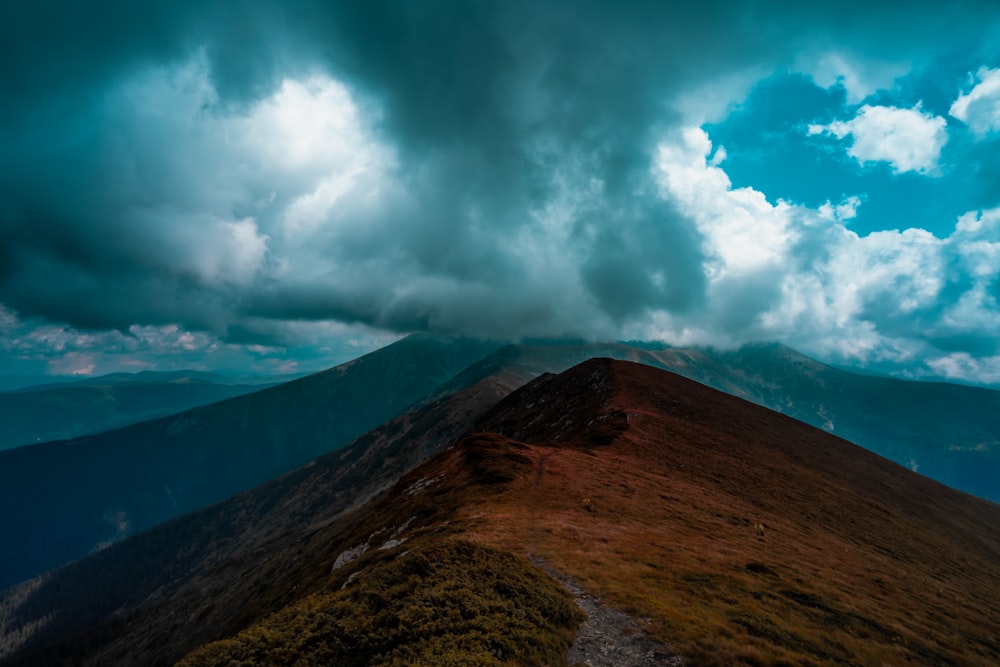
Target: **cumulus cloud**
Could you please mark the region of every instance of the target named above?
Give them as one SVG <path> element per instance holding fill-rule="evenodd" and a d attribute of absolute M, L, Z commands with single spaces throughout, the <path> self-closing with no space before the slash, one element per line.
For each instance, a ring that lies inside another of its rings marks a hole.
<path fill-rule="evenodd" d="M 751 274 L 779 266 L 787 255 L 794 236 L 785 213 L 786 204 L 770 205 L 762 193 L 749 188 L 730 189 L 729 177 L 718 166 L 716 158 L 719 151 L 706 163 L 706 157 L 712 153 L 710 140 L 702 129 L 690 128 L 681 133 L 681 141 L 676 144 L 663 143 L 659 151 L 659 167 L 663 176 L 663 184 L 670 197 L 678 202 L 682 211 L 691 217 L 701 234 L 707 254 L 705 265 L 709 276 L 719 281 L 732 277 L 742 279 Z M 720 192 L 726 192 L 724 199 L 717 196 Z"/>
<path fill-rule="evenodd" d="M 222 334 L 237 312 L 236 295 L 275 272 L 279 263 L 288 259 L 279 244 L 320 223 L 333 205 L 330 184 L 347 183 L 359 198 L 391 156 L 376 143 L 347 91 L 328 77 L 312 76 L 303 81 L 284 80 L 272 95 L 246 107 L 222 109 L 203 54 L 197 53 L 175 65 L 143 70 L 109 88 L 82 138 L 74 126 L 53 127 L 45 136 L 10 137 L 12 150 L 0 164 L 8 209 L 0 221 L 0 236 L 12 255 L 0 282 L 0 299 L 25 316 L 40 316 L 82 327 L 127 329 L 133 323 L 176 323 Z"/>
<path fill-rule="evenodd" d="M 966 352 L 957 352 L 932 359 L 927 363 L 939 376 L 952 380 L 976 383 L 983 383 L 1000 385 L 1000 355 L 981 358 L 977 358 Z"/>
<path fill-rule="evenodd" d="M 267 374 L 314 371 L 350 359 L 395 340 L 400 336 L 332 322 L 303 322 L 283 323 L 280 328 L 269 322 L 258 322 L 251 334 L 244 339 L 237 333 L 224 340 L 206 331 L 191 331 L 176 325 L 132 325 L 126 331 L 110 330 L 81 330 L 68 326 L 21 318 L 14 313 L 0 306 L 0 373 L 19 368 L 42 368 L 52 375 L 97 375 L 123 371 L 196 369 L 226 371 L 239 374 Z M 271 344 L 264 343 L 271 335 Z"/>
<path fill-rule="evenodd" d="M 959 335 L 926 304 L 935 286 L 911 279 L 917 265 L 945 252 L 916 231 L 862 239 L 845 228 L 862 200 L 833 192 L 829 204 L 812 210 L 730 184 L 725 155 L 697 126 L 722 115 L 762 76 L 812 57 L 815 80 L 844 86 L 852 99 L 884 85 L 897 72 L 887 52 L 904 59 L 942 35 L 934 12 L 907 12 L 906 29 L 886 30 L 901 18 L 865 2 L 847 13 L 841 3 L 740 5 L 714 0 L 689 7 L 657 2 L 456 3 L 251 1 L 236 6 L 154 0 L 143 5 L 111 0 L 86 7 L 61 7 L 56 24 L 46 3 L 11 3 L 0 12 L 0 88 L 5 94 L 0 132 L 0 326 L 14 329 L 12 355 L 94 354 L 95 372 L 107 367 L 109 350 L 157 364 L 172 354 L 194 361 L 277 358 L 283 354 L 336 354 L 355 340 L 381 341 L 412 329 L 514 339 L 529 336 L 618 337 L 640 332 L 686 343 L 736 342 L 798 330 L 815 351 L 848 329 L 873 349 L 911 340 L 904 317 L 926 317 L 945 337 Z M 942 119 L 914 109 L 864 106 L 856 118 L 817 129 L 852 142 L 848 152 L 860 162 L 887 161 L 899 172 L 933 173 L 945 138 Z M 948 44 L 973 39 L 987 23 L 981 12 L 964 11 Z M 990 250 L 969 240 L 967 266 L 986 267 Z M 972 294 L 967 284 L 948 279 L 940 289 Z M 838 265 L 839 249 L 849 247 L 855 264 Z M 872 281 L 845 280 L 852 270 L 867 271 Z M 987 308 L 988 288 L 968 308 Z M 832 275 L 854 288 L 834 291 Z"/>
<path fill-rule="evenodd" d="M 977 135 L 983 135 L 1000 130 L 1000 69 L 980 68 L 975 77 L 975 84 L 969 92 L 960 94 L 950 108 L 949 113 L 954 117 L 966 123 Z"/>
<path fill-rule="evenodd" d="M 677 140 L 661 144 L 659 165 L 662 188 L 698 225 L 706 246 L 706 297 L 698 314 L 682 318 L 663 311 L 636 335 L 667 338 L 686 343 L 708 340 L 723 345 L 745 340 L 781 340 L 820 357 L 856 364 L 880 362 L 910 367 L 915 374 L 932 372 L 958 379 L 971 379 L 980 368 L 985 382 L 991 367 L 988 360 L 998 352 L 995 333 L 1000 325 L 996 286 L 1000 273 L 1000 209 L 968 212 L 956 221 L 953 232 L 943 240 L 920 228 L 875 232 L 862 236 L 846 227 L 862 203 L 855 197 L 813 208 L 781 201 L 772 203 L 752 188 L 734 188 L 725 172 L 711 160 L 712 145 L 704 131 L 691 127 Z M 980 366 L 948 350 L 951 341 L 961 339 L 986 354 Z M 920 358 L 928 365 L 913 364 Z"/>
<path fill-rule="evenodd" d="M 861 107 L 855 117 L 848 121 L 835 121 L 826 125 L 814 124 L 808 127 L 809 134 L 830 134 L 839 139 L 850 137 L 851 142 L 847 152 L 861 164 L 872 162 L 889 162 L 896 173 L 911 171 L 924 174 L 933 173 L 937 168 L 941 151 L 948 139 L 945 119 L 923 111 L 920 104 L 910 109 L 866 105 Z"/>

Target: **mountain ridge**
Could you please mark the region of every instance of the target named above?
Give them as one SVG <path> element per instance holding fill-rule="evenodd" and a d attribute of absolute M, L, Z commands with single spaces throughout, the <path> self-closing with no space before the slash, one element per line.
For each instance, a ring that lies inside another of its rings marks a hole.
<path fill-rule="evenodd" d="M 654 368 L 625 362 L 596 359 L 557 375 L 544 375 L 482 409 L 462 436 L 437 443 L 438 453 L 348 512 L 321 518 L 328 505 L 302 486 L 323 465 L 339 467 L 334 454 L 253 491 L 202 512 L 248 513 L 235 531 L 271 530 L 267 539 L 236 543 L 219 561 L 208 550 L 184 587 L 147 601 L 61 645 L 5 664 L 57 664 L 71 656 L 85 664 L 170 664 L 195 648 L 226 640 L 211 655 L 231 658 L 268 632 L 277 646 L 295 646 L 295 636 L 283 634 L 267 619 L 285 609 L 285 619 L 298 619 L 306 596 L 345 590 L 410 549 L 436 548 L 458 538 L 517 555 L 532 554 L 616 607 L 649 621 L 643 627 L 654 640 L 668 642 L 695 665 L 837 664 L 843 662 L 987 665 L 1000 658 L 996 612 L 1000 607 L 1000 589 L 988 574 L 1000 557 L 1000 540 L 995 533 L 1000 507 L 946 487 L 803 423 Z M 383 434 L 401 433 L 395 458 L 421 455 L 420 427 L 403 434 L 399 424 L 383 426 Z M 86 560 L 105 559 L 149 540 L 162 527 Z M 453 396 L 447 411 L 468 423 L 476 410 Z M 477 387 L 500 395 L 487 377 Z M 191 517 L 168 524 L 176 531 Z M 428 405 L 427 423 L 438 424 Z M 117 570 L 105 563 L 95 572 Z"/>
<path fill-rule="evenodd" d="M 279 383 L 275 380 L 250 383 L 233 381 L 218 375 L 194 372 L 155 373 L 147 371 L 136 374 L 118 374 L 63 383 L 54 383 L 0 392 L 0 413 L 4 418 L 0 423 L 0 451 L 22 446 L 89 435 L 172 414 L 263 389 Z"/>
<path fill-rule="evenodd" d="M 302 465 L 315 457 L 350 443 L 356 437 L 406 409 L 466 366 L 491 351 L 494 344 L 474 341 L 453 341 L 413 336 L 337 367 L 278 386 L 166 417 L 72 440 L 46 443 L 0 452 L 0 506 L 20 509 L 0 514 L 0 531 L 21 547 L 16 551 L 0 551 L 0 589 L 92 552 L 127 535 L 220 500 Z"/>
<path fill-rule="evenodd" d="M 0 502 L 23 508 L 24 516 L 12 512 L 0 520 L 0 526 L 22 543 L 27 567 L 11 565 L 18 554 L 0 556 L 1 587 L 83 555 L 135 531 L 221 499 L 288 470 L 348 441 L 409 406 L 425 404 L 490 377 L 497 390 L 508 392 L 545 372 L 560 372 L 588 358 L 603 356 L 632 360 L 678 373 L 832 431 L 917 471 L 985 498 L 1000 499 L 1000 391 L 860 376 L 821 364 L 784 346 L 753 346 L 734 351 L 586 343 L 509 346 L 415 335 L 362 359 L 385 357 L 383 366 L 356 361 L 287 384 L 277 393 L 289 395 L 286 407 L 270 393 L 244 403 L 219 403 L 154 424 L 143 422 L 124 434 L 114 431 L 69 443 L 36 445 L 42 449 L 0 455 Z M 325 390 L 308 389 L 332 382 L 343 386 L 336 398 Z M 55 489 L 68 490 L 75 501 L 63 506 Z M 86 443 L 100 443 L 110 454 L 102 456 Z M 369 380 L 360 381 L 356 375 L 367 364 Z M 130 474 L 109 476 L 116 466 Z M 421 348 L 439 350 L 428 356 Z M 130 442 L 146 443 L 133 449 Z"/>

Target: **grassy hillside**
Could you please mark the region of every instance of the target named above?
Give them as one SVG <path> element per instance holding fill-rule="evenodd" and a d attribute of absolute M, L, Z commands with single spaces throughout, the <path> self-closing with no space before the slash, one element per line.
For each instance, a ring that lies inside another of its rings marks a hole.
<path fill-rule="evenodd" d="M 310 595 L 234 637 L 203 646 L 178 663 L 178 667 L 226 667 L 234 665 L 259 667 L 330 665 L 386 667 L 394 665 L 482 666 L 516 664 L 554 665 L 562 662 L 582 615 L 565 592 L 554 581 L 523 558 L 466 541 L 451 541 L 407 550 L 402 554 L 375 553 L 330 582 L 326 592 Z"/>
<path fill-rule="evenodd" d="M 441 452 L 349 511 L 329 492 L 346 460 L 348 478 L 380 460 L 384 477 L 430 445 L 428 435 L 439 418 L 463 415 L 437 435 L 476 414 L 480 399 L 429 406 L 421 417 L 398 420 L 367 442 L 379 452 L 369 459 L 366 448 L 334 455 L 231 501 L 127 541 L 24 588 L 0 607 L 0 624 L 8 637 L 80 619 L 87 611 L 87 595 L 60 615 L 58 585 L 101 592 L 113 581 L 124 592 L 155 582 L 140 594 L 105 604 L 103 612 L 3 664 L 14 666 L 219 664 L 350 664 L 356 653 L 377 664 L 443 664 L 449 654 L 468 664 L 561 664 L 577 618 L 532 560 L 635 618 L 637 631 L 669 646 L 691 666 L 929 665 L 992 666 L 1000 663 L 1000 586 L 993 574 L 1000 559 L 1000 507 L 945 487 L 823 431 L 665 372 L 634 364 L 595 359 L 556 376 L 543 376 L 484 411 L 466 435 L 434 446 Z M 158 554 L 177 571 L 163 576 Z"/>
<path fill-rule="evenodd" d="M 622 363 L 603 370 L 593 362 L 537 384 L 535 391 L 516 392 L 478 425 L 528 445 L 519 452 L 534 462 L 504 492 L 468 509 L 465 518 L 475 527 L 470 536 L 494 546 L 537 554 L 590 590 L 637 616 L 651 619 L 649 629 L 696 665 L 993 665 L 1000 662 L 1000 584 L 992 574 L 1000 560 L 1000 506 L 963 495 L 820 431 L 680 379 L 656 380 L 662 373 Z M 622 429 L 609 446 L 603 434 Z"/>
<path fill-rule="evenodd" d="M 780 344 L 752 345 L 733 351 L 623 344 L 512 345 L 466 370 L 447 386 L 451 387 L 498 372 L 533 377 L 546 372 L 559 373 L 590 358 L 605 357 L 635 362 L 669 371 L 790 416 L 854 442 L 905 467 L 969 493 L 1000 503 L 1000 390 L 935 382 L 920 382 L 859 374 L 824 365 Z"/>

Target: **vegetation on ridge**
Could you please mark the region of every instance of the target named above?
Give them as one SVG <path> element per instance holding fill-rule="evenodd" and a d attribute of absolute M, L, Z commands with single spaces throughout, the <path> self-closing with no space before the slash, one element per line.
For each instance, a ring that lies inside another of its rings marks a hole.
<path fill-rule="evenodd" d="M 565 590 L 523 558 L 466 541 L 454 541 L 442 545 L 422 547 L 382 562 L 364 561 L 365 569 L 356 570 L 343 589 L 314 594 L 286 608 L 234 637 L 203 646 L 177 664 L 181 667 L 316 665 L 457 665 L 562 664 L 581 616 Z"/>
<path fill-rule="evenodd" d="M 992 667 L 1000 663 L 1000 588 L 994 575 L 1000 552 L 1000 507 L 953 491 L 830 435 L 754 405 L 639 365 L 597 360 L 512 395 L 477 425 L 485 431 L 497 430 L 518 440 L 518 455 L 534 464 L 517 466 L 518 476 L 500 492 L 463 507 L 452 523 L 470 527 L 465 536 L 501 548 L 532 553 L 610 605 L 640 619 L 652 639 L 666 643 L 692 667 L 777 667 L 833 665 L 954 665 Z M 591 433 L 624 412 L 625 429 L 609 444 L 594 444 Z"/>
<path fill-rule="evenodd" d="M 126 542 L 56 573 L 35 596 L 84 601 L 114 578 L 136 591 L 158 561 L 134 558 L 164 544 L 179 549 L 160 562 L 183 559 L 164 581 L 186 578 L 174 592 L 134 595 L 110 619 L 58 644 L 39 640 L 10 667 L 104 665 L 333 664 L 563 664 L 571 623 L 535 626 L 554 583 L 521 576 L 537 570 L 510 554 L 530 554 L 589 593 L 637 620 L 644 637 L 669 644 L 660 654 L 682 657 L 690 667 L 776 667 L 834 665 L 946 665 L 981 667 L 1000 665 L 1000 586 L 993 575 L 1000 555 L 1000 507 L 956 492 L 824 432 L 687 380 L 634 364 L 595 359 L 559 376 L 542 377 L 475 418 L 477 403 L 455 402 L 383 433 L 225 504 Z M 392 482 L 391 471 L 408 469 L 423 452 L 440 452 L 404 475 L 387 492 L 349 510 L 350 485 L 367 478 L 370 490 Z M 60 636 L 90 608 L 74 602 L 50 620 L 32 613 Z M 611 628 L 595 635 L 611 648 L 623 632 Z M 474 430 L 453 441 L 459 423 Z"/>

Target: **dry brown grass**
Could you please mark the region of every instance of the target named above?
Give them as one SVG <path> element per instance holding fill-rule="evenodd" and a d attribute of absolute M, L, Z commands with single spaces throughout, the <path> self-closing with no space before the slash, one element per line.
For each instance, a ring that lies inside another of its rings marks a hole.
<path fill-rule="evenodd" d="M 505 492 L 463 512 L 476 539 L 509 549 L 537 554 L 619 608 L 648 619 L 655 638 L 670 642 L 696 665 L 799 665 L 822 664 L 891 665 L 994 665 L 1000 663 L 1000 587 L 995 576 L 1000 566 L 999 508 L 924 479 L 835 438 L 756 407 L 674 381 L 650 387 L 646 375 L 656 372 L 617 365 L 615 369 L 617 388 L 608 409 L 627 412 L 629 429 L 608 447 L 535 444 L 521 454 L 533 459 L 533 470 L 519 474 Z"/>
<path fill-rule="evenodd" d="M 668 642 L 694 665 L 1000 665 L 1000 507 L 949 489 L 803 424 L 662 372 L 630 364 L 595 361 L 538 382 L 504 400 L 477 424 L 480 430 L 403 477 L 390 491 L 347 515 L 281 536 L 291 526 L 266 524 L 276 537 L 207 570 L 167 604 L 146 607 L 105 627 L 88 638 L 96 648 L 73 642 L 63 648 L 84 651 L 92 664 L 130 664 L 128 660 L 103 660 L 99 650 L 122 650 L 103 636 L 131 632 L 127 655 L 155 656 L 162 663 L 167 644 L 179 658 L 198 645 L 238 635 L 308 598 L 337 591 L 353 570 L 330 568 L 341 553 L 360 544 L 378 544 L 398 532 L 407 544 L 388 555 L 418 547 L 436 549 L 458 538 L 521 554 L 535 554 L 613 605 L 642 619 L 655 639 Z M 300 481 L 282 502 L 301 504 L 315 520 L 322 483 L 310 492 Z M 23 664 L 57 664 L 49 652 Z M 62 664 L 81 664 L 71 655 Z"/>

